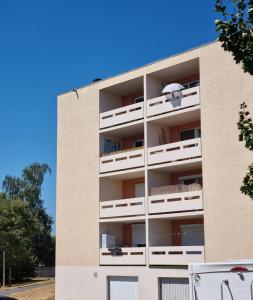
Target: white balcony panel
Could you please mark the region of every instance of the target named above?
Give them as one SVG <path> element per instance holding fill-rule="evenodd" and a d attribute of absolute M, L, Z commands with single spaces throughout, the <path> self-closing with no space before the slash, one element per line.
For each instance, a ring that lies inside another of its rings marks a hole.
<path fill-rule="evenodd" d="M 116 109 L 105 112 L 100 114 L 100 129 L 105 128 L 121 124 L 126 123 L 140 119 L 144 118 L 143 102 L 139 102 L 141 103 L 138 103 L 126 106 Z"/>
<path fill-rule="evenodd" d="M 179 142 L 162 145 L 149 148 L 148 151 L 148 164 L 150 165 L 168 162 L 172 162 L 180 160 L 193 158 L 200 157 L 201 155 L 201 139 L 199 138 L 195 138 L 197 139 L 193 139 Z"/>
<path fill-rule="evenodd" d="M 200 263 L 204 262 L 204 246 L 171 246 L 167 247 L 162 246 L 164 247 L 149 247 L 149 264 L 152 265 L 186 265 L 190 263 Z"/>
<path fill-rule="evenodd" d="M 149 196 L 148 199 L 149 214 L 166 213 L 181 212 L 185 211 L 202 210 L 203 206 L 202 191 L 193 191 L 189 192 L 185 192 L 157 195 Z"/>
<path fill-rule="evenodd" d="M 145 265 L 146 263 L 146 256 L 145 251 L 146 253 L 146 248 L 144 247 L 130 247 L 128 248 L 122 248 L 122 255 L 112 256 L 110 251 L 106 248 L 102 249 L 100 249 L 100 264 L 103 265 Z"/>
<path fill-rule="evenodd" d="M 142 149 L 140 150 L 136 150 L 128 151 L 120 153 L 109 155 L 104 156 L 100 158 L 100 172 L 102 173 L 120 170 L 128 169 L 133 168 L 140 167 L 144 166 L 144 150 Z"/>
<path fill-rule="evenodd" d="M 147 101 L 147 115 L 148 117 L 157 115 L 170 112 L 173 111 L 182 109 L 200 104 L 199 86 L 191 88 L 187 89 L 186 89 L 182 91 L 183 96 L 181 100 L 175 104 L 169 100 L 168 95 L 166 95 L 154 98 Z"/>
<path fill-rule="evenodd" d="M 104 201 L 100 202 L 100 218 L 104 218 L 119 217 L 129 216 L 144 215 L 145 213 L 145 199 L 144 197 L 140 197 L 138 198 L 124 199 L 120 200 Z"/>

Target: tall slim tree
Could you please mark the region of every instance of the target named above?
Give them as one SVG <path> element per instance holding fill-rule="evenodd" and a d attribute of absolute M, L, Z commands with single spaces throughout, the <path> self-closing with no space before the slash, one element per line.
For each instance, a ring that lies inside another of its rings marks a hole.
<path fill-rule="evenodd" d="M 243 71 L 253 76 L 253 0 L 248 1 L 244 0 L 235 0 L 231 1 L 225 0 L 216 0 L 215 11 L 221 14 L 222 18 L 215 21 L 217 31 L 219 35 L 218 39 L 225 51 L 231 52 L 236 63 L 242 65 Z M 239 113 L 239 120 L 237 124 L 240 132 L 239 135 L 239 140 L 245 142 L 245 147 L 251 151 L 253 151 L 253 122 L 247 109 L 247 106 L 244 101 L 241 105 Z M 253 163 L 248 167 L 248 171 L 245 176 L 241 188 L 241 192 L 253 198 Z"/>

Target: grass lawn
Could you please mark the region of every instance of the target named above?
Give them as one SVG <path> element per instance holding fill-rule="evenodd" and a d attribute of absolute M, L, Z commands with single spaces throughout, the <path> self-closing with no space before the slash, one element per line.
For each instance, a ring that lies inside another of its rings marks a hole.
<path fill-rule="evenodd" d="M 52 283 L 43 287 L 43 286 L 31 289 L 24 292 L 17 292 L 10 295 L 10 297 L 14 298 L 17 300 L 53 300 L 55 299 L 54 294 L 55 296 L 55 287 L 54 283 Z"/>

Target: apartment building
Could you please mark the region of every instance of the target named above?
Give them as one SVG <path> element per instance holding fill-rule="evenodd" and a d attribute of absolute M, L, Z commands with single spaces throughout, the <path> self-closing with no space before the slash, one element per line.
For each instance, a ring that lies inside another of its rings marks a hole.
<path fill-rule="evenodd" d="M 188 264 L 192 262 L 210 262 L 253 258 L 253 202 L 239 191 L 247 166 L 252 162 L 252 155 L 238 140 L 237 120 L 240 102 L 247 101 L 253 113 L 252 95 L 253 91 L 252 78 L 243 72 L 240 66 L 235 64 L 230 54 L 223 51 L 219 43 L 212 43 L 99 82 L 59 95 L 58 102 L 57 202 L 56 300 L 105 299 L 109 300 L 188 299 Z M 163 88 L 172 83 L 181 84 L 184 88 L 175 98 L 168 94 L 162 95 Z"/>

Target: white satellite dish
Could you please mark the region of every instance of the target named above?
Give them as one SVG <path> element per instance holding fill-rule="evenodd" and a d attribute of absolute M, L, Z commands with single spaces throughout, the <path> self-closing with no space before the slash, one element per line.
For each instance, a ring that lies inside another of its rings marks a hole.
<path fill-rule="evenodd" d="M 164 95 L 180 91 L 185 88 L 183 87 L 185 86 L 180 85 L 182 84 L 175 83 L 171 83 L 171 84 L 166 85 L 162 91 L 163 96 Z"/>

